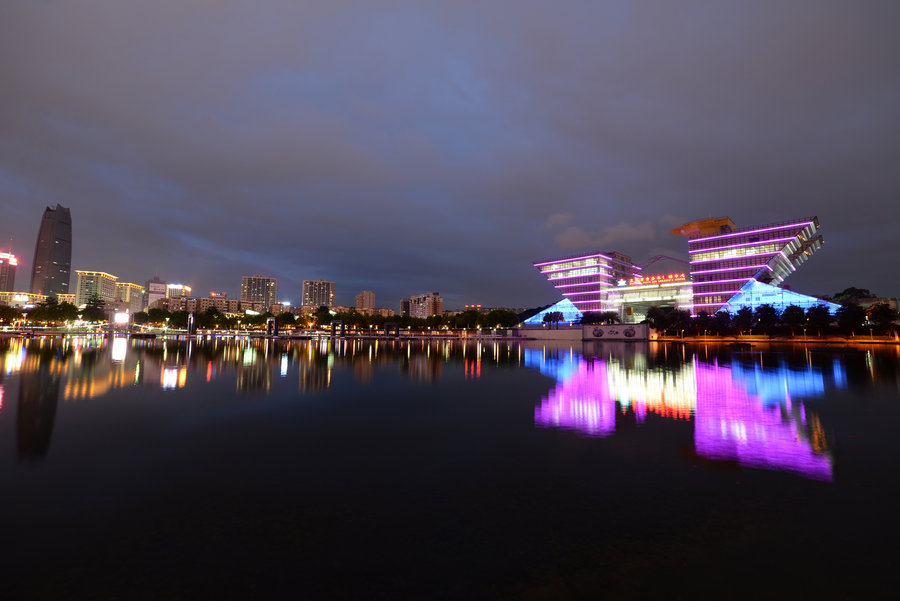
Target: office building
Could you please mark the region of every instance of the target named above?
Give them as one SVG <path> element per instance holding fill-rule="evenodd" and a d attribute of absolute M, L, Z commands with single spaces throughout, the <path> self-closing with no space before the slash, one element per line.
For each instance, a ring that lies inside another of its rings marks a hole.
<path fill-rule="evenodd" d="M 75 306 L 81 306 L 86 304 L 88 300 L 95 296 L 99 297 L 104 303 L 113 303 L 116 299 L 116 287 L 117 277 L 104 272 L 76 270 L 77 278 L 77 282 L 75 296 Z"/>
<path fill-rule="evenodd" d="M 181 284 L 166 284 L 166 298 L 171 298 L 190 297 L 191 295 L 192 288 L 189 286 Z"/>
<path fill-rule="evenodd" d="M 260 303 L 267 308 L 277 303 L 277 279 L 256 274 L 258 275 L 246 276 L 242 277 L 240 291 L 240 298 L 241 302 L 255 302 Z"/>
<path fill-rule="evenodd" d="M 443 300 L 437 291 L 430 293 L 425 293 L 411 296 L 408 300 L 409 305 L 408 314 L 410 317 L 421 318 L 426 318 L 435 315 L 442 315 L 443 311 Z"/>
<path fill-rule="evenodd" d="M 116 282 L 115 286 L 116 292 L 116 300 L 123 305 L 122 308 L 128 309 L 129 313 L 136 313 L 141 311 L 143 307 L 143 295 L 144 290 L 142 286 L 134 283 Z"/>
<path fill-rule="evenodd" d="M 161 280 L 158 275 L 155 275 L 153 279 L 146 281 L 144 285 L 144 298 L 143 305 L 144 309 L 148 309 L 157 301 L 163 298 L 166 298 L 167 290 L 167 282 Z"/>
<path fill-rule="evenodd" d="M 46 207 L 41 223 L 35 248 L 31 282 L 31 293 L 51 296 L 62 293 L 69 293 L 72 240 L 72 227 L 70 210 L 58 204 L 55 208 Z"/>
<path fill-rule="evenodd" d="M 0 291 L 13 291 L 15 284 L 15 277 L 18 261 L 14 254 L 0 252 Z"/>
<path fill-rule="evenodd" d="M 813 217 L 738 229 L 730 219 L 709 219 L 692 222 L 672 230 L 673 234 L 688 237 L 694 313 L 704 311 L 711 314 L 722 308 L 751 281 L 778 286 L 823 245 L 824 241 L 818 233 L 819 225 L 817 218 Z"/>
<path fill-rule="evenodd" d="M 333 308 L 335 304 L 335 282 L 327 281 L 323 279 L 305 280 L 302 283 L 302 305 L 305 307 L 313 307 L 317 308 L 323 306 Z"/>
<path fill-rule="evenodd" d="M 364 290 L 355 296 L 355 307 L 358 312 L 368 315 L 373 313 L 375 308 L 375 291 Z"/>

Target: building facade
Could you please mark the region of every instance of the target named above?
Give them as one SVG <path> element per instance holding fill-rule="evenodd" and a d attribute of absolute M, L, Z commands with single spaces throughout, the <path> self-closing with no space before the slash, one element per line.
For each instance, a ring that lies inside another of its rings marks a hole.
<path fill-rule="evenodd" d="M 35 248 L 31 282 L 31 293 L 49 296 L 69 292 L 71 262 L 72 226 L 70 210 L 58 204 L 55 208 L 46 207 L 41 223 Z"/>
<path fill-rule="evenodd" d="M 426 318 L 435 315 L 442 315 L 443 311 L 443 300 L 437 291 L 430 293 L 425 293 L 411 296 L 408 300 L 409 305 L 408 314 L 410 317 L 421 318 Z"/>
<path fill-rule="evenodd" d="M 166 297 L 168 298 L 191 297 L 192 288 L 190 286 L 181 284 L 166 284 Z"/>
<path fill-rule="evenodd" d="M 616 309 L 608 301 L 608 292 L 622 283 L 639 276 L 641 268 L 633 264 L 630 256 L 614 252 L 581 255 L 533 264 L 554 286 L 564 298 L 568 298 L 581 312 L 590 312 L 607 311 Z"/>
<path fill-rule="evenodd" d="M 144 285 L 144 298 L 143 305 L 144 309 L 150 308 L 155 302 L 163 298 L 166 298 L 167 288 L 167 282 L 161 280 L 157 274 L 153 279 L 146 281 Z"/>
<path fill-rule="evenodd" d="M 730 219 L 710 219 L 693 222 L 672 230 L 672 234 L 688 236 L 690 268 L 693 291 L 693 313 L 704 311 L 710 315 L 722 308 L 751 281 L 778 286 L 824 244 L 816 217 L 812 217 L 746 228 L 737 228 Z"/>
<path fill-rule="evenodd" d="M 615 252 L 584 254 L 533 264 L 580 312 L 614 312 L 623 323 L 637 323 L 644 319 L 650 306 L 670 307 L 688 311 L 693 315 L 723 311 L 733 312 L 742 307 L 769 303 L 779 309 L 790 304 L 805 307 L 816 305 L 827 306 L 832 313 L 837 306 L 816 298 L 789 292 L 781 284 L 824 244 L 816 217 L 792 220 L 752 227 L 739 228 L 728 217 L 694 221 L 674 229 L 670 233 L 688 238 L 688 261 L 667 257 L 656 256 L 643 267 L 632 264 L 630 256 Z M 660 271 L 659 259 L 666 259 L 677 263 L 666 271 Z"/>
<path fill-rule="evenodd" d="M 75 296 L 75 305 L 80 306 L 86 304 L 89 299 L 94 296 L 98 296 L 104 303 L 111 303 L 116 301 L 116 287 L 117 277 L 104 272 L 76 270 L 77 278 L 77 282 Z"/>
<path fill-rule="evenodd" d="M 375 307 L 375 291 L 364 290 L 355 296 L 355 307 L 358 312 L 365 314 L 373 314 Z"/>
<path fill-rule="evenodd" d="M 121 303 L 133 314 L 141 311 L 143 307 L 144 294 L 144 290 L 142 286 L 134 283 L 116 282 L 116 300 Z"/>
<path fill-rule="evenodd" d="M 257 302 L 268 308 L 277 303 L 277 279 L 257 274 L 258 275 L 246 276 L 242 277 L 240 292 L 240 300 L 243 302 Z"/>
<path fill-rule="evenodd" d="M 304 280 L 302 283 L 302 305 L 305 307 L 317 307 L 325 306 L 329 308 L 333 308 L 335 304 L 335 282 L 318 279 L 316 280 Z"/>
<path fill-rule="evenodd" d="M 14 291 L 16 270 L 18 264 L 18 260 L 13 254 L 0 252 L 0 292 L 5 291 L 11 292 Z"/>

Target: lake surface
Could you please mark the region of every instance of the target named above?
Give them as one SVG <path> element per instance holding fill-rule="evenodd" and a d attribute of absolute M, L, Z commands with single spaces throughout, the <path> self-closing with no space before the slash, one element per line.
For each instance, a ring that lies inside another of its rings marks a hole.
<path fill-rule="evenodd" d="M 537 343 L 356 341 L 133 341 L 125 338 L 75 337 L 0 341 L 0 507 L 3 551 L 0 575 L 5 598 L 297 598 L 549 599 L 572 598 L 894 598 L 900 474 L 900 346 L 861 346 L 849 352 L 813 346 L 765 346 L 739 352 L 724 345 L 601 343 L 556 346 Z"/>

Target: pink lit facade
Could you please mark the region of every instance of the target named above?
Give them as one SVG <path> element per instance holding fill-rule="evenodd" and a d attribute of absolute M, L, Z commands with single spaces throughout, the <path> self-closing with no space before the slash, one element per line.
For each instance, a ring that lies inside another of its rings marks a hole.
<path fill-rule="evenodd" d="M 693 289 L 693 313 L 697 314 L 702 311 L 712 314 L 721 308 L 749 281 L 754 280 L 777 287 L 825 243 L 818 233 L 819 225 L 817 218 L 813 217 L 756 227 L 731 229 L 726 226 L 719 234 L 707 235 L 693 231 L 689 234 L 690 269 Z M 681 229 L 690 232 L 687 225 Z"/>
<path fill-rule="evenodd" d="M 581 312 L 618 311 L 619 307 L 611 304 L 608 299 L 609 291 L 616 288 L 618 284 L 640 275 L 640 267 L 633 265 L 629 256 L 616 252 L 581 255 L 533 264 L 554 286 L 564 298 L 568 298 Z"/>

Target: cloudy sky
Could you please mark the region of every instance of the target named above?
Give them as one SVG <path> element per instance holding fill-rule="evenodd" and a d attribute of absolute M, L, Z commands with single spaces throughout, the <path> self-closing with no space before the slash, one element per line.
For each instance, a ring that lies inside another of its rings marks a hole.
<path fill-rule="evenodd" d="M 825 295 L 853 285 L 884 295 L 900 296 L 900 276 L 894 262 L 900 250 L 900 2 L 803 0 L 636 2 L 569 1 L 159 0 L 138 3 L 116 0 L 0 0 L 0 240 L 22 258 L 16 289 L 27 289 L 40 216 L 46 205 L 70 206 L 73 219 L 73 269 L 104 270 L 138 283 L 153 276 L 237 295 L 241 275 L 276 275 L 281 299 L 297 301 L 301 279 L 335 279 L 338 303 L 349 304 L 361 289 L 375 289 L 377 305 L 397 308 L 400 296 L 440 290 L 449 309 L 468 303 L 526 307 L 559 299 L 531 263 L 581 250 L 620 250 L 641 263 L 658 254 L 686 256 L 686 240 L 667 233 L 676 225 L 704 217 L 729 216 L 740 226 L 818 215 L 827 244 L 788 282 L 798 291 Z"/>

